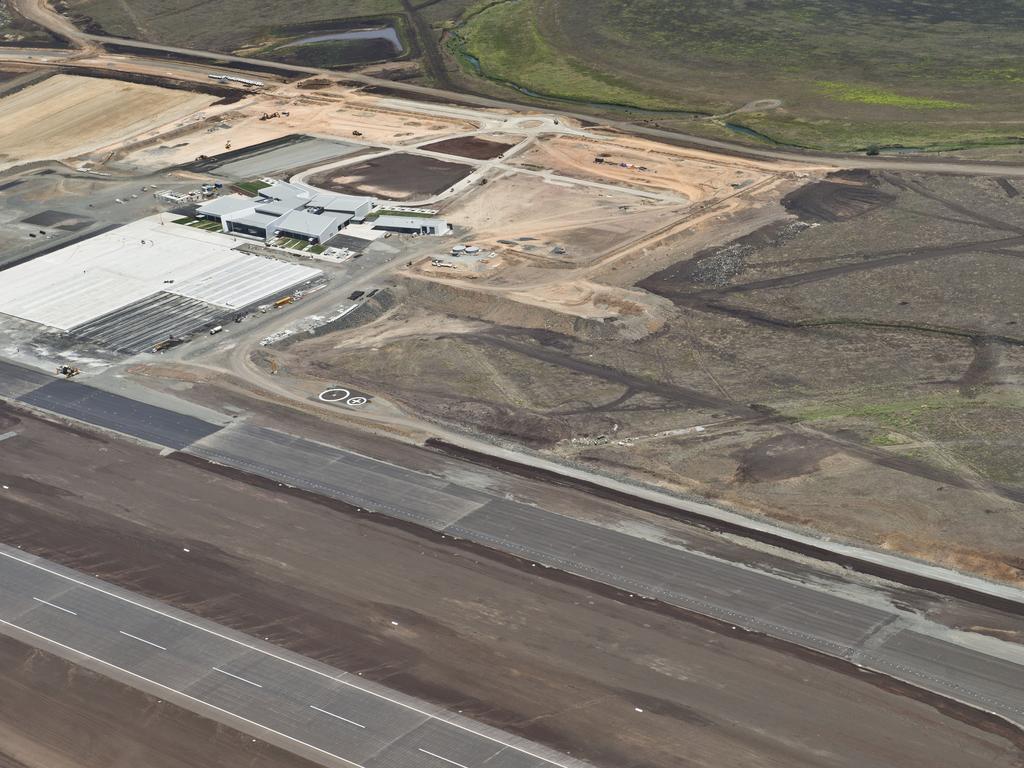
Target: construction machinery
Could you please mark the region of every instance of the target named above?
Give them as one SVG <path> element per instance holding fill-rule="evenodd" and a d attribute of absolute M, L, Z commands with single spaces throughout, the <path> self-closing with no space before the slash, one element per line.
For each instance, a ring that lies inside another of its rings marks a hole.
<path fill-rule="evenodd" d="M 167 338 L 156 343 L 151 350 L 154 352 L 161 352 L 183 343 L 186 339 L 182 337 L 177 337 L 172 335 Z"/>
<path fill-rule="evenodd" d="M 62 375 L 67 379 L 72 378 L 80 373 L 80 368 L 66 364 L 62 364 L 57 367 L 57 375 Z"/>

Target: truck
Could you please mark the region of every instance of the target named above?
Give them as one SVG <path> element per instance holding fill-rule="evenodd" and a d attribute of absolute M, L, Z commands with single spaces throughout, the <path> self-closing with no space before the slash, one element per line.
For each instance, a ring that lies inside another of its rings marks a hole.
<path fill-rule="evenodd" d="M 217 325 L 210 329 L 210 332 L 209 330 L 210 335 L 214 335 L 222 331 L 223 329 L 222 325 Z"/>

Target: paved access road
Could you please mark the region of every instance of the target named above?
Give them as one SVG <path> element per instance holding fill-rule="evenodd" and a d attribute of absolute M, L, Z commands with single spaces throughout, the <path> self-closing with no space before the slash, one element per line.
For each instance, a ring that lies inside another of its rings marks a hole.
<path fill-rule="evenodd" d="M 220 427 L 196 418 L 139 402 L 135 400 L 70 381 L 55 380 L 22 395 L 19 399 L 27 404 L 174 449 L 181 449 L 216 430 Z"/>
<path fill-rule="evenodd" d="M 274 430 L 241 424 L 223 427 L 97 390 L 75 381 L 38 386 L 22 368 L 0 365 L 0 394 L 28 403 L 273 480 L 464 539 L 547 566 L 725 621 L 741 630 L 754 631 L 867 667 L 1024 725 L 1024 649 L 1012 643 L 953 631 L 896 607 L 882 592 L 867 599 L 859 593 L 840 594 L 827 586 L 801 582 L 712 557 L 669 542 L 654 541 L 553 512 L 333 446 Z"/>
<path fill-rule="evenodd" d="M 585 768 L 585 764 L 374 684 L 95 580 L 0 544 L 0 632 L 24 637 L 75 662 L 84 654 L 89 665 L 176 703 L 222 715 L 270 741 L 323 763 L 368 768 Z"/>

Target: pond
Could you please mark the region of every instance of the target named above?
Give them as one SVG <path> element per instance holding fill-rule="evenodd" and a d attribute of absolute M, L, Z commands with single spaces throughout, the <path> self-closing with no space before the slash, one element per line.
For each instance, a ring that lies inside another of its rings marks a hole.
<path fill-rule="evenodd" d="M 284 48 L 293 47 L 313 43 L 343 40 L 352 40 L 377 39 L 384 40 L 390 43 L 396 53 L 400 53 L 403 49 L 401 41 L 396 31 L 392 26 L 378 28 L 332 33 L 328 33 L 301 38 L 279 47 Z"/>

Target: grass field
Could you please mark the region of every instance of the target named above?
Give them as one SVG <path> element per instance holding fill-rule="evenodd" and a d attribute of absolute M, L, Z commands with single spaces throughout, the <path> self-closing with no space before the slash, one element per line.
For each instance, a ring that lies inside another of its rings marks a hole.
<path fill-rule="evenodd" d="M 1024 134 L 1016 93 L 1024 79 L 1024 4 L 1018 0 L 984 0 L 969 4 L 924 0 L 912 4 L 867 0 L 783 0 L 768 4 L 695 0 L 684 4 L 669 0 L 507 0 L 470 9 L 453 45 L 483 76 L 543 94 L 581 102 L 607 102 L 639 108 L 724 114 L 756 100 L 781 99 L 781 108 L 761 113 L 742 113 L 730 119 L 782 142 L 827 149 L 863 149 L 873 144 L 930 147 L 1003 142 Z"/>

